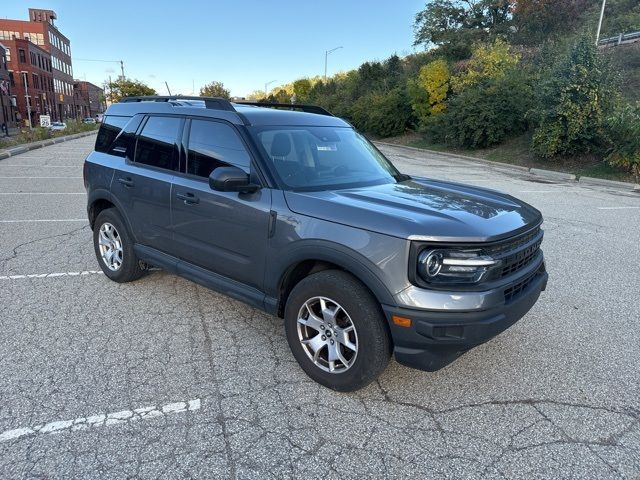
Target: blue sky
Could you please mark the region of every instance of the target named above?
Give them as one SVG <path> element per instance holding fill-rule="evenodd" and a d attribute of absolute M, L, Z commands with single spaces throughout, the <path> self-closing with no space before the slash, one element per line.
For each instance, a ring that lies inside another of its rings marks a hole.
<path fill-rule="evenodd" d="M 368 60 L 381 60 L 394 53 L 405 55 L 414 51 L 412 25 L 414 16 L 425 4 L 425 0 L 318 0 L 312 1 L 268 0 L 112 0 L 105 2 L 66 0 L 1 0 L 0 17 L 28 20 L 28 7 L 48 8 L 57 11 L 57 26 L 71 41 L 74 76 L 101 85 L 109 75 L 117 76 L 120 72 L 118 63 L 87 62 L 79 59 L 124 60 L 126 75 L 144 81 L 163 94 L 167 93 L 164 84 L 165 79 L 174 93 L 191 94 L 194 83 L 196 93 L 203 84 L 213 80 L 222 81 L 233 95 L 244 95 L 264 87 L 265 81 L 278 80 L 269 88 L 306 76 L 323 75 L 325 51 L 337 46 L 345 47 L 329 55 L 329 74 L 353 68 Z"/>

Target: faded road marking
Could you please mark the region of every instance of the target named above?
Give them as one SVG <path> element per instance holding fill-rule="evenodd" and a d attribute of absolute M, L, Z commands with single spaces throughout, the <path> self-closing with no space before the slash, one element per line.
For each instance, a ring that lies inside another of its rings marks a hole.
<path fill-rule="evenodd" d="M 152 406 L 143 407 L 132 410 L 125 410 L 109 413 L 77 418 L 72 420 L 53 421 L 46 424 L 30 427 L 26 427 L 10 430 L 0 433 L 0 443 L 11 441 L 24 437 L 45 434 L 59 433 L 67 431 L 75 431 L 105 426 L 110 426 L 138 420 L 145 420 L 177 413 L 199 410 L 201 407 L 201 399 L 194 399 L 186 402 L 178 402 L 164 405 L 160 407 Z"/>
<path fill-rule="evenodd" d="M 640 209 L 640 206 L 616 206 L 614 207 L 598 207 L 599 210 L 608 210 L 627 209 Z"/>
<path fill-rule="evenodd" d="M 12 275 L 8 275 L 0 276 L 0 280 L 16 280 L 20 279 L 43 278 L 55 278 L 60 277 L 81 276 L 99 274 L 103 274 L 103 271 L 80 271 L 78 272 L 62 272 L 52 273 L 34 274 Z"/>

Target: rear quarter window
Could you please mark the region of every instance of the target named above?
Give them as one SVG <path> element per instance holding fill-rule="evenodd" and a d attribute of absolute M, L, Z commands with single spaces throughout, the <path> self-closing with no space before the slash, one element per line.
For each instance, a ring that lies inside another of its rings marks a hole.
<path fill-rule="evenodd" d="M 109 116 L 105 116 L 99 130 L 96 141 L 95 147 L 95 151 L 106 153 L 108 152 L 109 148 L 122 129 L 129 121 L 131 117 L 115 116 L 111 115 Z"/>

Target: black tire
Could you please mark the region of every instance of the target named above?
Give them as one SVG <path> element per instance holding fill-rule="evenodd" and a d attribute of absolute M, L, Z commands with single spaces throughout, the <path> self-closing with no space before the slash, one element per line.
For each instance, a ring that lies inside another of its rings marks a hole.
<path fill-rule="evenodd" d="M 297 284 L 289 295 L 285 308 L 285 328 L 287 339 L 293 355 L 307 375 L 320 384 L 337 391 L 355 391 L 365 386 L 377 378 L 384 370 L 388 364 L 392 349 L 388 327 L 386 320 L 379 304 L 366 287 L 350 274 L 337 270 L 325 270 L 306 277 Z M 305 350 L 300 340 L 298 332 L 298 315 L 305 303 L 314 297 L 326 297 L 338 303 L 348 315 L 357 333 L 357 354 L 350 367 L 339 373 L 325 371 L 314 363 Z"/>
<path fill-rule="evenodd" d="M 140 262 L 135 253 L 133 247 L 133 241 L 120 215 L 115 208 L 109 208 L 104 210 L 99 213 L 94 224 L 93 233 L 94 250 L 99 264 L 102 270 L 107 277 L 112 280 L 119 283 L 131 282 L 138 279 L 144 275 L 144 271 L 141 267 Z M 100 250 L 99 242 L 100 230 L 104 224 L 111 224 L 115 229 L 122 246 L 122 262 L 117 270 L 110 269 L 106 262 L 102 257 Z"/>

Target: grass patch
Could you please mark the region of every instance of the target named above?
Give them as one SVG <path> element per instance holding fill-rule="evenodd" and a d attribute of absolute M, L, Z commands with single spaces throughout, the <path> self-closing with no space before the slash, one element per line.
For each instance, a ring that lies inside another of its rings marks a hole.
<path fill-rule="evenodd" d="M 605 162 L 601 156 L 593 155 L 586 155 L 564 158 L 556 158 L 547 160 L 536 157 L 530 150 L 531 140 L 531 134 L 526 134 L 510 139 L 499 145 L 490 148 L 471 150 L 451 148 L 445 145 L 431 143 L 414 131 L 402 136 L 381 139 L 386 142 L 423 149 L 469 156 L 492 161 L 531 168 L 538 168 L 574 174 L 578 176 L 584 176 L 635 183 L 635 179 L 629 172 L 613 167 Z"/>

